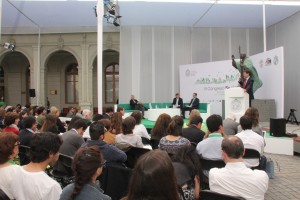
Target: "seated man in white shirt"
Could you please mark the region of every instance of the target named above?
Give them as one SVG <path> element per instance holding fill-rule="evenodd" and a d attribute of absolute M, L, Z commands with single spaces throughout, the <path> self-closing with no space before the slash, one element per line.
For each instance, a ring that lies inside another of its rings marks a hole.
<path fill-rule="evenodd" d="M 61 187 L 58 182 L 49 177 L 45 172 L 48 165 L 52 165 L 58 160 L 59 154 L 59 149 L 62 143 L 60 136 L 52 133 L 40 133 L 33 136 L 30 143 L 30 158 L 31 162 L 27 165 L 20 167 L 13 176 L 12 186 L 12 191 L 14 199 L 23 200 L 58 200 L 62 191 Z"/>
<path fill-rule="evenodd" d="M 253 170 L 246 167 L 242 160 L 244 153 L 244 147 L 243 143 L 239 137 L 233 136 L 229 136 L 222 141 L 222 152 L 226 166 L 220 169 L 216 168 L 211 169 L 209 173 L 209 186 L 211 191 L 217 192 L 223 194 L 234 196 L 239 196 L 244 198 L 248 200 L 263 200 L 268 187 L 269 178 L 265 172 L 261 170 Z"/>
<path fill-rule="evenodd" d="M 251 119 L 247 116 L 242 116 L 240 119 L 240 124 L 242 128 L 243 131 L 235 135 L 238 137 L 242 140 L 245 149 L 253 149 L 259 152 L 261 157 L 264 151 L 264 145 L 265 147 L 264 139 L 262 136 L 253 131 L 252 130 L 252 123 Z M 243 159 L 244 162 L 247 167 L 257 167 L 259 164 L 259 159 Z"/>

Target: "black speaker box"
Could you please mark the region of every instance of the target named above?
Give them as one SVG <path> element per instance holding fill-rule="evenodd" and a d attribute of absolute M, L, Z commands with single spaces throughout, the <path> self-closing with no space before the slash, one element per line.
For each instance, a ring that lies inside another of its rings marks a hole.
<path fill-rule="evenodd" d="M 270 118 L 270 135 L 272 136 L 279 137 L 286 136 L 286 119 L 284 118 Z"/>
<path fill-rule="evenodd" d="M 35 90 L 36 89 L 29 89 L 29 97 L 36 97 Z"/>

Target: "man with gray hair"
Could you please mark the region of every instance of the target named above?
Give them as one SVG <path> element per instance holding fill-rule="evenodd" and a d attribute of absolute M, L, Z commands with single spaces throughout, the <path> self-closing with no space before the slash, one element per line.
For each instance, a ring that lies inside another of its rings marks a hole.
<path fill-rule="evenodd" d="M 92 124 L 91 123 L 92 113 L 89 109 L 84 109 L 82 112 L 83 117 L 87 122 L 88 125 Z"/>
<path fill-rule="evenodd" d="M 239 196 L 244 198 L 248 200 L 263 200 L 268 187 L 269 179 L 265 171 L 259 170 L 254 170 L 247 168 L 243 162 L 242 158 L 244 154 L 244 147 L 243 143 L 241 139 L 235 136 L 229 136 L 222 141 L 222 153 L 226 166 L 220 169 L 216 168 L 211 169 L 209 173 L 209 182 L 210 190 L 216 192 L 223 194 L 234 196 Z"/>
<path fill-rule="evenodd" d="M 236 122 L 236 115 L 233 113 L 229 113 L 226 119 L 223 121 L 224 133 L 228 135 L 233 135 L 237 134 L 238 130 L 238 126 L 239 124 L 240 123 Z"/>

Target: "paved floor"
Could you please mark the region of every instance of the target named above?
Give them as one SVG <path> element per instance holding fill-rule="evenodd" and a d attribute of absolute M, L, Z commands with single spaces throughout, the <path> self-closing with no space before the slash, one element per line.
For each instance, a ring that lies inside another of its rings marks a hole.
<path fill-rule="evenodd" d="M 279 165 L 279 169 L 275 162 L 274 163 L 275 167 L 275 177 L 274 179 L 270 179 L 269 184 L 269 188 L 265 196 L 265 200 L 299 200 L 300 198 L 300 155 L 290 156 L 282 155 L 268 154 L 264 154 L 268 157 L 272 158 L 272 160 L 277 161 Z"/>

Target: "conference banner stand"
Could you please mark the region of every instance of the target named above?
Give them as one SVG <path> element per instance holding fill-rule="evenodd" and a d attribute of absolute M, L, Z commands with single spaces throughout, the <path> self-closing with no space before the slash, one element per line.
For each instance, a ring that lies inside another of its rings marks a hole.
<path fill-rule="evenodd" d="M 230 114 L 228 113 L 232 113 L 236 115 L 236 121 L 239 122 L 240 117 L 244 115 L 245 111 L 249 108 L 249 94 L 243 91 L 245 90 L 240 87 L 234 87 L 232 88 L 225 89 L 225 118 Z"/>

